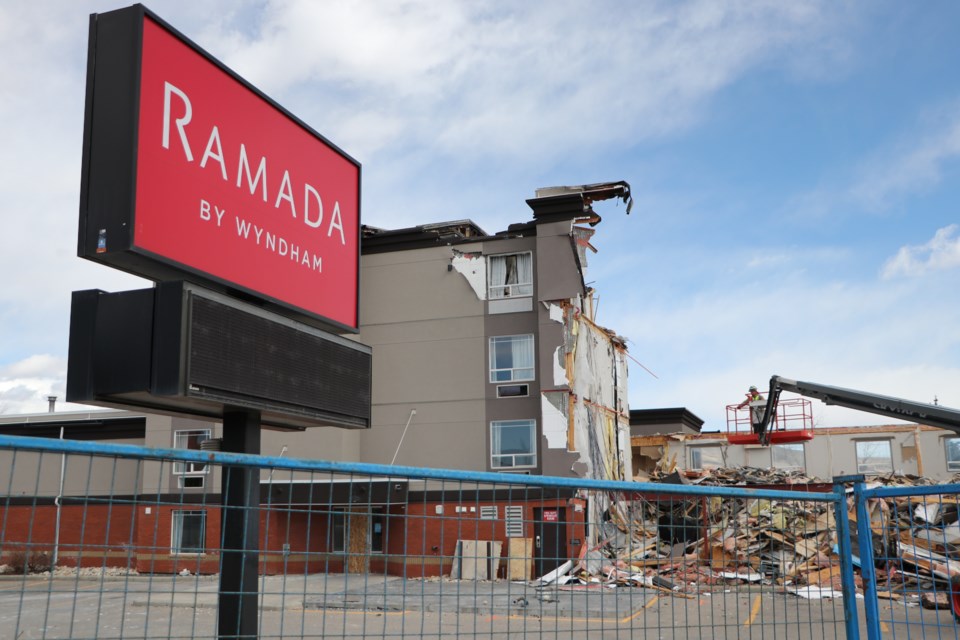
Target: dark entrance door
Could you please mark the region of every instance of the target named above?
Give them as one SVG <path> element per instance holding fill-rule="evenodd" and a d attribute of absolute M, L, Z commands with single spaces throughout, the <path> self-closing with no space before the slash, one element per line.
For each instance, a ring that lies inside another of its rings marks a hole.
<path fill-rule="evenodd" d="M 534 553 L 536 565 L 536 576 L 539 577 L 555 569 L 568 560 L 567 555 L 566 513 L 564 507 L 534 508 L 534 522 L 535 533 L 534 544 Z"/>

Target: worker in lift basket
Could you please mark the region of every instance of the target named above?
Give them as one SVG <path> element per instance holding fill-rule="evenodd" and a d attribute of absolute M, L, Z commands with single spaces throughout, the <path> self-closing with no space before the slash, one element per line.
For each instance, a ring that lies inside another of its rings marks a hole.
<path fill-rule="evenodd" d="M 765 401 L 764 396 L 760 394 L 756 386 L 751 385 L 746 395 L 746 398 L 737 407 L 738 410 L 750 405 L 750 416 L 752 428 L 756 433 L 758 426 L 762 423 L 765 407 L 762 403 Z"/>

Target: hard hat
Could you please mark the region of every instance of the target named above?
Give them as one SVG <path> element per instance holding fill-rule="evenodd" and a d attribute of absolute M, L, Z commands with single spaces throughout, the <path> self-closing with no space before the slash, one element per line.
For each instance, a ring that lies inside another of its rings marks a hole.
<path fill-rule="evenodd" d="M 756 391 L 758 390 L 756 386 L 752 385 L 749 388 L 750 391 Z"/>

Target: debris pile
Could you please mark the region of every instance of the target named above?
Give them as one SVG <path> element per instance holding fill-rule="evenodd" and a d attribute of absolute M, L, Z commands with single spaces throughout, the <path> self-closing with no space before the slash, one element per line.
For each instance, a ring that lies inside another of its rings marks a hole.
<path fill-rule="evenodd" d="M 834 507 L 831 503 L 803 500 L 803 492 L 794 500 L 779 500 L 709 497 L 679 497 L 674 494 L 641 495 L 613 502 L 599 528 L 600 543 L 590 547 L 583 545 L 578 556 L 538 579 L 534 585 L 562 590 L 639 586 L 661 590 L 681 597 L 748 584 L 764 584 L 804 598 L 840 597 L 842 585 Z M 924 607 L 949 606 L 949 582 L 960 582 L 960 495 L 938 495 L 872 501 L 868 503 L 878 587 L 884 597 L 898 599 L 909 596 L 919 603 L 921 592 L 927 592 Z M 675 470 L 659 470 L 653 477 L 663 483 L 690 483 L 735 486 L 816 484 L 824 482 L 795 471 L 748 468 L 714 469 L 690 480 Z M 922 477 L 892 475 L 872 478 L 868 486 L 920 486 L 936 484 Z M 855 584 L 862 589 L 859 571 L 859 548 L 854 534 Z M 851 499 L 847 505 L 852 529 L 856 534 L 856 512 Z"/>
<path fill-rule="evenodd" d="M 683 472 L 685 483 L 697 485 L 701 484 L 717 486 L 786 485 L 820 484 L 826 482 L 818 478 L 809 476 L 799 470 L 750 467 L 745 467 L 718 468 Z M 679 474 L 675 463 L 668 465 L 661 464 L 657 467 L 650 478 L 652 482 L 671 482 L 670 478 Z"/>
<path fill-rule="evenodd" d="M 895 599 L 908 593 L 929 592 L 949 594 L 951 584 L 960 582 L 960 513 L 957 494 L 901 497 L 882 501 L 869 501 L 870 527 L 877 567 L 877 588 L 888 593 Z M 925 606 L 931 606 L 931 602 L 942 602 L 943 598 L 928 597 Z"/>
<path fill-rule="evenodd" d="M 839 562 L 831 550 L 836 543 L 834 516 L 828 504 L 794 500 L 784 501 L 731 499 L 712 497 L 697 500 L 645 499 L 615 503 L 609 510 L 609 519 L 600 526 L 603 541 L 591 548 L 584 546 L 577 560 L 568 562 L 537 581 L 538 586 L 555 585 L 561 589 L 591 585 L 643 586 L 680 594 L 688 594 L 714 587 L 721 588 L 752 583 L 787 585 L 819 585 L 840 588 Z"/>

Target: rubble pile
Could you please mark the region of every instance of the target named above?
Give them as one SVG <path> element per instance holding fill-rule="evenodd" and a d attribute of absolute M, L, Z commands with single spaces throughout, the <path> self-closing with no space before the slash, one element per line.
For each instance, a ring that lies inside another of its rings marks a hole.
<path fill-rule="evenodd" d="M 710 497 L 679 497 L 674 494 L 645 495 L 613 502 L 600 526 L 600 542 L 592 547 L 583 546 L 577 559 L 568 562 L 535 582 L 539 586 L 570 590 L 623 586 L 641 586 L 669 592 L 679 597 L 751 584 L 769 585 L 803 597 L 840 597 L 842 587 L 836 523 L 832 503 L 805 501 L 799 492 L 796 500 L 777 500 Z M 878 586 L 882 596 L 894 599 L 908 597 L 919 602 L 924 591 L 924 607 L 949 607 L 949 581 L 960 581 L 960 503 L 956 495 L 875 500 L 868 503 Z M 651 479 L 666 483 L 688 483 L 734 486 L 817 484 L 824 482 L 795 471 L 748 468 L 714 469 L 687 480 L 674 469 L 658 469 Z M 872 478 L 868 486 L 920 486 L 936 484 L 924 477 L 891 475 Z M 855 534 L 853 547 L 856 587 L 863 588 L 859 574 L 859 551 Z M 847 507 L 852 529 L 856 532 L 856 513 L 851 499 Z"/>
<path fill-rule="evenodd" d="M 768 469 L 744 466 L 732 468 L 719 468 L 689 472 L 685 472 L 686 484 L 703 484 L 717 486 L 783 485 L 811 484 L 824 483 L 821 479 L 808 476 L 800 470 L 778 469 Z M 678 473 L 674 465 L 659 465 L 650 476 L 651 482 L 665 482 Z"/>
<path fill-rule="evenodd" d="M 878 588 L 895 596 L 908 593 L 927 592 L 949 593 L 951 583 L 960 582 L 960 512 L 957 495 L 936 495 L 903 497 L 882 501 L 869 501 L 868 508 L 875 557 Z"/>
<path fill-rule="evenodd" d="M 560 589 L 590 585 L 644 586 L 688 595 L 712 587 L 722 588 L 753 583 L 792 585 L 820 584 L 839 589 L 839 563 L 831 550 L 836 543 L 834 517 L 827 504 L 795 501 L 748 500 L 713 497 L 701 500 L 645 500 L 615 503 L 609 510 L 610 519 L 601 525 L 602 541 L 592 548 L 583 547 L 578 559 L 567 563 L 538 581 L 539 585 L 556 584 Z"/>

